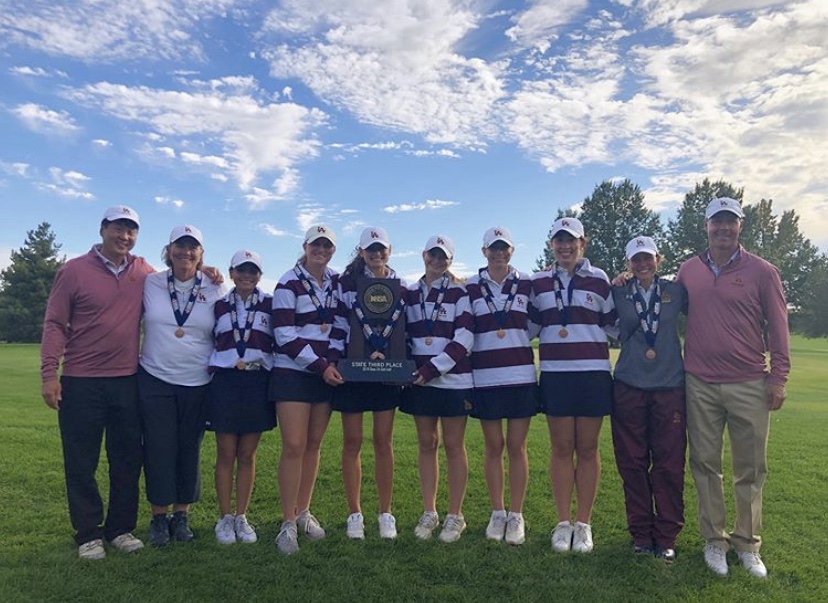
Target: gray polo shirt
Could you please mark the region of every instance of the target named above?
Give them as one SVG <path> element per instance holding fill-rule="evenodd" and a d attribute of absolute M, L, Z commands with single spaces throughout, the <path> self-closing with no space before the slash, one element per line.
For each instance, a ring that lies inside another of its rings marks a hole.
<path fill-rule="evenodd" d="M 612 293 L 619 319 L 621 350 L 614 372 L 615 379 L 633 387 L 646 390 L 654 390 L 675 388 L 684 386 L 684 369 L 681 351 L 681 344 L 678 334 L 678 321 L 681 313 L 686 313 L 687 303 L 687 294 L 685 288 L 680 284 L 667 279 L 659 278 L 662 300 L 659 324 L 654 347 L 656 355 L 651 359 L 646 356 L 647 350 L 651 347 L 646 341 L 634 303 L 634 284 L 631 280 L 624 287 L 612 287 Z"/>

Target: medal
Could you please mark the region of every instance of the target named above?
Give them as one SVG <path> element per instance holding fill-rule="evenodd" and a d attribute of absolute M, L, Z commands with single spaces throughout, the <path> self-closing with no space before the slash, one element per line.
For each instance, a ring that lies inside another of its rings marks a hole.
<path fill-rule="evenodd" d="M 440 310 L 448 285 L 448 276 L 443 274 L 435 303 L 430 317 L 426 316 L 426 306 L 425 304 L 430 288 L 425 282 L 424 278 L 420 280 L 420 308 L 423 319 L 426 332 L 425 344 L 430 346 L 433 342 L 433 338 L 434 322 L 438 319 Z"/>
<path fill-rule="evenodd" d="M 656 357 L 656 353 L 654 349 L 650 348 L 648 348 L 645 354 L 646 358 L 651 360 L 655 358 Z"/>
<path fill-rule="evenodd" d="M 248 342 L 251 336 L 253 328 L 253 324 L 259 301 L 259 291 L 256 287 L 250 297 L 250 306 L 244 305 L 244 300 L 239 296 L 234 288 L 230 295 L 231 308 L 230 313 L 232 331 L 236 349 L 239 359 L 235 365 L 238 370 L 246 370 L 246 365 L 244 358 Z M 239 323 L 238 311 L 237 307 L 240 303 L 246 313 L 244 328 L 242 329 Z"/>
<path fill-rule="evenodd" d="M 192 312 L 200 290 L 202 282 L 202 273 L 198 271 L 194 280 L 192 289 L 190 291 L 188 300 L 182 311 L 175 287 L 175 280 L 172 270 L 167 270 L 167 284 L 171 302 L 171 306 L 178 326 L 174 334 L 179 339 L 183 337 L 185 333 L 183 327 Z"/>
<path fill-rule="evenodd" d="M 426 336 L 424 340 L 426 345 L 432 345 L 433 341 L 433 338 L 429 336 Z"/>
<path fill-rule="evenodd" d="M 183 328 L 180 327 L 176 329 L 174 333 L 177 338 L 181 338 L 184 336 L 185 332 Z"/>
<path fill-rule="evenodd" d="M 498 338 L 503 339 L 505 335 L 504 327 L 507 321 L 507 317 L 510 311 L 518 289 L 520 275 L 517 270 L 512 270 L 511 283 L 507 298 L 502 309 L 498 310 L 491 290 L 486 279 L 490 277 L 486 269 L 479 270 L 480 284 L 484 292 L 483 296 L 489 311 L 495 319 L 499 328 L 496 333 Z M 501 295 L 498 297 L 502 297 L 503 289 L 501 289 Z"/>
<path fill-rule="evenodd" d="M 326 333 L 328 331 L 329 327 L 327 324 L 321 324 L 320 326 L 320 330 L 322 333 Z"/>
<path fill-rule="evenodd" d="M 566 328 L 562 327 L 558 332 L 558 333 L 561 338 L 565 338 L 568 336 L 568 332 Z"/>
<path fill-rule="evenodd" d="M 246 364 L 243 359 L 239 359 L 236 363 L 235 367 L 239 370 L 245 370 L 246 366 Z"/>
<path fill-rule="evenodd" d="M 497 337 L 501 339 L 503 339 L 504 338 L 506 334 L 504 330 L 502 329 L 498 329 L 497 333 Z"/>
<path fill-rule="evenodd" d="M 636 278 L 632 283 L 634 308 L 639 319 L 640 327 L 648 347 L 645 353 L 645 358 L 652 360 L 657 356 L 654 348 L 659 325 L 660 313 L 663 296 L 658 276 L 654 278 L 653 290 L 649 300 L 649 305 L 646 301 Z"/>
<path fill-rule="evenodd" d="M 560 328 L 558 333 L 561 338 L 565 338 L 569 335 L 566 327 L 568 323 L 568 308 L 572 305 L 574 285 L 574 275 L 570 280 L 567 287 L 567 299 L 565 304 L 562 292 L 564 287 L 562 282 L 556 271 L 552 276 L 556 307 L 558 312 Z"/>
<path fill-rule="evenodd" d="M 298 262 L 294 268 L 294 272 L 299 280 L 317 311 L 317 315 L 321 322 L 320 327 L 320 331 L 325 334 L 328 330 L 328 325 L 324 322 L 329 319 L 333 293 L 333 289 L 330 283 L 324 292 L 319 286 L 319 291 L 325 294 L 325 303 L 323 304 L 316 292 L 316 287 L 305 274 L 301 265 Z"/>

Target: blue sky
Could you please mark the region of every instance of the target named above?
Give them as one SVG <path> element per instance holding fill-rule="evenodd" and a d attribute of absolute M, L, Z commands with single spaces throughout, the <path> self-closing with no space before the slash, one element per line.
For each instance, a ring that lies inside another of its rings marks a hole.
<path fill-rule="evenodd" d="M 456 242 L 455 271 L 468 276 L 482 263 L 481 237 L 490 225 L 510 227 L 518 246 L 512 263 L 531 271 L 558 209 L 578 205 L 604 179 L 629 178 L 643 189 L 647 203 L 666 220 L 697 181 L 722 178 L 744 188 L 747 203 L 772 197 L 775 210 L 797 209 L 805 235 L 825 251 L 828 247 L 828 2 L 752 0 L 538 0 L 534 1 L 412 0 L 134 0 L 0 1 L 0 268 L 41 220 L 50 222 L 69 257 L 83 253 L 98 239 L 98 224 L 106 206 L 123 202 L 141 213 L 142 227 L 136 251 L 159 267 L 159 253 L 174 225 L 192 223 L 204 231 L 207 262 L 225 269 L 235 249 L 249 248 L 263 254 L 267 287 L 298 258 L 303 230 L 317 221 L 330 225 L 340 237 L 333 267 L 344 267 L 365 225 L 385 226 L 393 243 L 392 265 L 408 279 L 422 273 L 422 245 L 431 234 L 447 234 Z"/>

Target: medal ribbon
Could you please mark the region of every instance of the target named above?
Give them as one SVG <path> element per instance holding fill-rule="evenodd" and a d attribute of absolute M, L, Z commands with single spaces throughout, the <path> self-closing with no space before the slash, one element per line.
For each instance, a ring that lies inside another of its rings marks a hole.
<path fill-rule="evenodd" d="M 426 316 L 426 309 L 425 302 L 429 289 L 425 282 L 424 278 L 420 280 L 420 306 L 425 325 L 427 335 L 432 337 L 433 333 L 434 323 L 436 320 L 447 289 L 448 281 L 448 276 L 444 274 L 442 278 L 439 291 L 430 318 Z"/>
<path fill-rule="evenodd" d="M 175 281 L 172 270 L 168 268 L 167 275 L 167 281 L 172 307 L 178 326 L 181 327 L 185 324 L 191 313 L 201 287 L 203 274 L 198 270 L 187 302 L 182 312 L 180 306 L 175 288 Z"/>
<path fill-rule="evenodd" d="M 298 263 L 294 268 L 294 270 L 299 280 L 316 308 L 320 320 L 324 324 L 329 322 L 330 310 L 333 292 L 332 287 L 329 285 L 326 292 L 326 298 L 324 306 L 316 293 L 314 285 L 306 275 Z"/>
<path fill-rule="evenodd" d="M 354 300 L 353 310 L 362 325 L 364 337 L 371 345 L 376 352 L 381 352 L 386 348 L 395 324 L 404 308 L 404 299 L 400 297 L 398 304 L 391 317 L 382 330 L 378 332 L 373 328 L 367 319 L 364 312 L 359 304 L 358 298 Z"/>
<path fill-rule="evenodd" d="M 252 333 L 252 328 L 255 316 L 255 310 L 259 301 L 259 291 L 257 287 L 251 295 L 251 301 L 250 305 L 245 307 L 246 313 L 246 319 L 243 333 L 240 330 L 237 312 L 237 304 L 239 300 L 244 305 L 244 301 L 236 292 L 234 287 L 231 296 L 232 301 L 230 314 L 234 340 L 236 349 L 239 357 L 243 359 L 246 351 L 246 346 Z"/>
<path fill-rule="evenodd" d="M 646 304 L 637 279 L 633 279 L 633 288 L 634 292 L 633 297 L 635 310 L 638 316 L 642 330 L 648 345 L 652 348 L 655 346 L 656 335 L 658 331 L 661 306 L 661 298 L 660 285 L 657 275 L 654 281 L 654 287 L 653 292 L 650 297 L 649 306 Z"/>
<path fill-rule="evenodd" d="M 574 288 L 574 274 L 567 287 L 567 302 L 565 306 L 562 293 L 563 288 L 563 284 L 557 273 L 554 273 L 552 277 L 553 281 L 553 288 L 555 296 L 556 306 L 560 316 L 560 322 L 562 327 L 566 327 L 568 323 L 567 309 L 570 305 L 571 307 Z"/>
<path fill-rule="evenodd" d="M 480 283 L 483 287 L 485 291 L 484 298 L 490 312 L 494 317 L 500 329 L 504 328 L 506 318 L 515 298 L 519 283 L 519 274 L 517 270 L 513 270 L 512 282 L 507 299 L 502 310 L 497 309 L 494 301 L 492 292 L 486 280 L 488 279 L 488 273 L 486 269 L 479 269 Z M 486 271 L 487 277 L 483 276 Z"/>

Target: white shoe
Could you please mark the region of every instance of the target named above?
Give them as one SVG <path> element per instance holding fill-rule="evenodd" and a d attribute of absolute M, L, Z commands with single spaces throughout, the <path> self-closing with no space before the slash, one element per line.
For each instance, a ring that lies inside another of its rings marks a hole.
<path fill-rule="evenodd" d="M 506 530 L 507 522 L 507 516 L 505 510 L 498 511 L 493 511 L 486 529 L 486 538 L 495 541 L 502 541 Z"/>
<path fill-rule="evenodd" d="M 395 539 L 397 536 L 396 521 L 394 516 L 389 513 L 383 513 L 378 516 L 379 529 L 380 537 L 384 539 Z"/>
<path fill-rule="evenodd" d="M 440 542 L 449 543 L 455 542 L 460 539 L 462 533 L 466 527 L 466 523 L 462 515 L 448 514 L 443 524 L 443 527 L 439 535 Z"/>
<path fill-rule="evenodd" d="M 571 549 L 576 552 L 583 553 L 590 553 L 593 549 L 593 543 L 591 526 L 585 523 L 576 521 L 573 525 L 573 530 L 574 530 Z"/>
<path fill-rule="evenodd" d="M 111 541 L 110 540 L 110 545 L 118 551 L 122 553 L 131 553 L 144 548 L 144 543 L 131 533 L 125 533 L 118 536 Z"/>
<path fill-rule="evenodd" d="M 525 530 L 524 519 L 522 513 L 514 513 L 510 512 L 507 518 L 505 533 L 505 541 L 511 545 L 522 545 L 525 541 Z"/>
<path fill-rule="evenodd" d="M 290 555 L 299 551 L 298 539 L 296 523 L 292 521 L 284 521 L 278 534 L 276 540 L 277 549 L 285 555 Z"/>
<path fill-rule="evenodd" d="M 354 513 L 348 516 L 346 532 L 348 538 L 353 539 L 364 539 L 364 518 L 362 513 Z"/>
<path fill-rule="evenodd" d="M 309 540 L 317 540 L 322 539 L 326 536 L 326 532 L 321 526 L 317 518 L 311 514 L 309 510 L 301 512 L 297 517 L 296 522 L 298 530 L 305 534 Z"/>
<path fill-rule="evenodd" d="M 216 539 L 220 544 L 227 545 L 236 543 L 235 521 L 235 517 L 231 514 L 226 514 L 218 520 L 215 526 Z"/>
<path fill-rule="evenodd" d="M 568 521 L 562 521 L 556 525 L 551 534 L 552 547 L 555 552 L 567 552 L 571 550 L 573 534 L 573 525 Z"/>
<path fill-rule="evenodd" d="M 704 559 L 708 567 L 716 574 L 720 576 L 728 576 L 728 566 L 726 556 L 726 551 L 722 548 L 708 542 L 703 549 Z"/>
<path fill-rule="evenodd" d="M 91 560 L 100 560 L 106 558 L 106 552 L 104 547 L 104 543 L 102 539 L 96 539 L 79 545 L 78 550 L 78 555 L 80 559 Z"/>
<path fill-rule="evenodd" d="M 433 511 L 428 511 L 423 513 L 419 520 L 417 525 L 414 530 L 415 536 L 419 539 L 424 540 L 431 539 L 433 532 L 439 524 L 439 517 L 437 513 Z"/>
<path fill-rule="evenodd" d="M 234 527 L 235 535 L 238 541 L 242 543 L 255 543 L 257 540 L 257 535 L 253 527 L 249 524 L 246 515 L 242 514 L 235 517 Z"/>
<path fill-rule="evenodd" d="M 750 575 L 759 578 L 767 578 L 767 569 L 758 552 L 746 551 L 739 551 L 737 554 L 740 561 L 744 568 L 748 571 Z"/>

